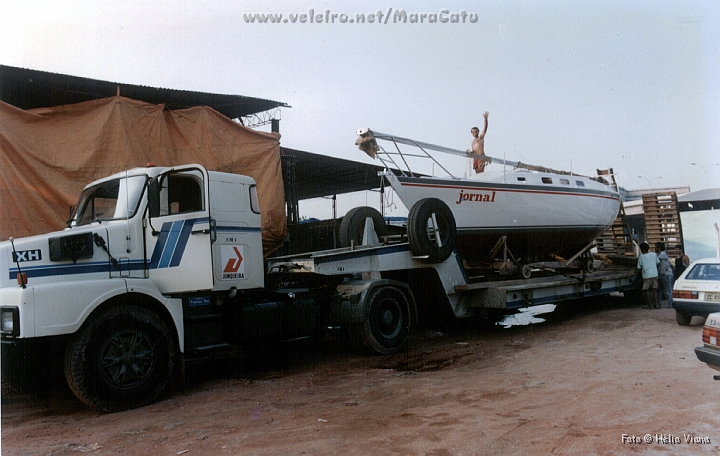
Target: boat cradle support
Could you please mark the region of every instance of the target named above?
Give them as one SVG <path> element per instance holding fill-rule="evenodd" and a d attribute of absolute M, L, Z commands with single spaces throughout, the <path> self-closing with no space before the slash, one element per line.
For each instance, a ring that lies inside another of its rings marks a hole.
<path fill-rule="evenodd" d="M 511 275 L 519 273 L 522 278 L 527 279 L 531 277 L 533 270 L 549 271 L 554 273 L 557 269 L 578 268 L 585 272 L 592 272 L 594 269 L 594 262 L 592 256 L 589 252 L 595 245 L 595 241 L 593 240 L 568 259 L 561 258 L 557 256 L 553 257 L 554 261 L 545 261 L 525 263 L 515 257 L 507 246 L 507 236 L 501 236 L 497 241 L 486 258 L 485 263 L 491 265 L 490 269 L 498 272 L 504 276 Z M 502 257 L 498 256 L 502 250 Z"/>

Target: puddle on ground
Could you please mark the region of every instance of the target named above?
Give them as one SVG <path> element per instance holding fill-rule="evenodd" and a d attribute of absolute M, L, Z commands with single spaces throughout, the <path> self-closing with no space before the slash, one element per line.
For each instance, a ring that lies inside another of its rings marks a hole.
<path fill-rule="evenodd" d="M 496 325 L 500 325 L 505 328 L 509 328 L 513 326 L 526 325 L 545 322 L 545 319 L 536 317 L 536 315 L 544 314 L 553 312 L 557 306 L 553 304 L 544 304 L 546 305 L 541 305 L 518 309 L 518 313 L 511 315 L 507 315 L 500 321 L 496 322 Z"/>

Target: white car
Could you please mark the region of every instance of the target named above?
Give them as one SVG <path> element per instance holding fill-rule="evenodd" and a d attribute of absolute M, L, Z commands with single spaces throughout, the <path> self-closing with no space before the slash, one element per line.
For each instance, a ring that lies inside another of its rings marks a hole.
<path fill-rule="evenodd" d="M 676 320 L 679 325 L 688 326 L 693 316 L 707 317 L 710 313 L 720 312 L 720 258 L 708 258 L 692 262 L 675 283 L 673 287 L 673 299 L 676 312 Z"/>
<path fill-rule="evenodd" d="M 714 313 L 708 316 L 703 329 L 702 339 L 704 346 L 695 348 L 695 352 L 698 359 L 714 369 L 720 371 L 720 313 Z M 720 381 L 720 374 L 713 377 Z"/>

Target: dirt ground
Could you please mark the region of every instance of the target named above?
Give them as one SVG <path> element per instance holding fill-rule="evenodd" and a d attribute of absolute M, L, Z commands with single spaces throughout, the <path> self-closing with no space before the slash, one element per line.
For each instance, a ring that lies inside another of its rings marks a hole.
<path fill-rule="evenodd" d="M 339 348 L 337 343 L 320 343 L 315 350 L 297 349 L 283 370 L 253 367 L 251 360 L 239 359 L 202 363 L 189 367 L 187 388 L 143 409 L 102 415 L 82 405 L 66 390 L 27 396 L 2 388 L 2 455 L 116 454 L 215 455 L 300 455 L 399 454 L 424 455 L 563 454 L 720 454 L 720 414 L 718 410 L 719 382 L 712 379 L 715 372 L 697 360 L 692 349 L 701 344 L 702 319 L 695 318 L 689 327 L 677 326 L 672 309 L 647 310 L 612 297 L 557 308 L 546 323 L 505 329 L 468 320 L 413 336 L 407 351 L 388 357 L 369 356 Z M 698 438 L 697 443 L 685 443 L 688 434 Z"/>

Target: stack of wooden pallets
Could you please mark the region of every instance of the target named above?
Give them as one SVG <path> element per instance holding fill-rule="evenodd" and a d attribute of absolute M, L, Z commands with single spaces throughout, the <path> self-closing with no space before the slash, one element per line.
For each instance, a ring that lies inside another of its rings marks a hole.
<path fill-rule="evenodd" d="M 681 225 L 678 208 L 677 196 L 675 192 L 656 192 L 642 195 L 643 203 L 643 207 L 646 229 L 646 239 L 649 244 L 652 252 L 656 242 L 664 242 L 669 256 L 672 257 L 677 256 L 677 246 L 682 244 L 682 234 Z"/>

